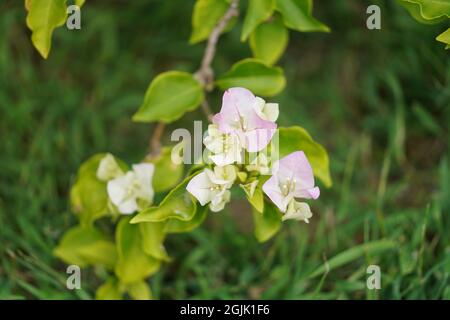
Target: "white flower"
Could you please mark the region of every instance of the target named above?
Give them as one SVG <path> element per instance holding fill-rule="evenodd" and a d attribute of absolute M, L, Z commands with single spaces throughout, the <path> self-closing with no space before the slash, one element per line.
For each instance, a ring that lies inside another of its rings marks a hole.
<path fill-rule="evenodd" d="M 284 221 L 290 219 L 302 221 L 309 223 L 309 219 L 312 217 L 312 213 L 308 204 L 304 202 L 298 202 L 292 199 L 287 208 L 287 212 L 283 215 L 282 220 Z"/>
<path fill-rule="evenodd" d="M 251 163 L 245 167 L 249 171 L 256 171 L 260 173 L 262 175 L 267 175 L 270 173 L 269 162 L 266 155 L 264 153 L 260 153 L 250 162 Z"/>
<path fill-rule="evenodd" d="M 229 165 L 235 162 L 240 163 L 242 158 L 241 151 L 242 153 L 242 147 L 238 136 L 233 133 L 224 133 L 220 132 L 216 124 L 211 124 L 208 128 L 208 136 L 205 137 L 204 141 L 205 147 L 209 150 L 214 154 L 210 156 L 211 159 L 216 165 L 221 166 Z"/>
<path fill-rule="evenodd" d="M 124 173 L 116 161 L 113 155 L 109 153 L 107 153 L 101 160 L 100 162 L 97 170 L 96 175 L 99 180 L 106 181 L 113 179 L 120 176 L 124 174 Z"/>
<path fill-rule="evenodd" d="M 236 178 L 236 170 L 234 166 L 229 165 L 222 167 L 216 166 L 213 171 L 209 169 L 204 169 L 204 171 L 192 178 L 186 187 L 187 191 L 193 195 L 200 203 L 203 206 L 210 202 L 210 209 L 215 212 L 222 210 L 224 206 L 230 199 L 230 191 L 228 190 L 232 185 Z"/>
<path fill-rule="evenodd" d="M 152 179 L 154 172 L 154 165 L 149 163 L 144 163 L 131 166 L 133 170 L 129 171 L 123 175 L 109 181 L 107 185 L 107 190 L 110 200 L 118 209 L 121 214 L 131 214 L 139 209 L 142 209 L 150 205 L 153 201 L 154 191 L 152 187 Z"/>
<path fill-rule="evenodd" d="M 279 107 L 278 103 L 266 103 L 265 100 L 259 97 L 256 97 L 255 102 L 253 106 L 254 109 L 258 115 L 260 117 L 265 120 L 272 121 L 270 122 L 275 122 L 277 119 L 279 115 Z"/>

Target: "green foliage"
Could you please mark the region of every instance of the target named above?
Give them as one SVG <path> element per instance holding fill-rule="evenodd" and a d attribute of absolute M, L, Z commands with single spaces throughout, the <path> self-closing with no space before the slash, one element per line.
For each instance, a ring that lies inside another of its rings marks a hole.
<path fill-rule="evenodd" d="M 96 299 L 99 300 L 121 300 L 122 298 L 123 291 L 118 280 L 112 277 L 99 287 L 97 288 L 96 293 Z"/>
<path fill-rule="evenodd" d="M 436 0 L 398 0 L 398 3 L 407 9 L 411 16 L 419 22 L 425 24 L 437 24 L 446 21 L 450 18 L 450 2 L 446 1 Z M 446 49 L 450 49 L 450 37 L 446 31 L 436 37 L 436 40 L 442 42 L 446 44 Z"/>
<path fill-rule="evenodd" d="M 168 123 L 177 120 L 185 113 L 193 110 L 198 107 L 204 98 L 202 88 L 199 82 L 190 73 L 175 71 L 170 71 L 158 75 L 151 83 L 145 95 L 144 102 L 133 117 L 133 121 L 146 122 L 160 121 Z"/>
<path fill-rule="evenodd" d="M 260 61 L 255 59 L 245 59 L 234 64 L 230 70 L 216 80 L 217 85 L 224 90 L 233 87 L 244 87 L 252 91 L 257 95 L 268 96 L 274 96 L 284 89 L 286 81 L 285 79 L 283 69 L 276 67 L 271 67 L 266 65 Z"/>
<path fill-rule="evenodd" d="M 335 269 L 351 262 L 357 259 L 366 255 L 375 256 L 382 253 L 387 250 L 392 250 L 397 248 L 397 244 L 393 241 L 387 240 L 380 240 L 362 244 L 351 248 L 345 251 L 338 254 L 332 258 L 309 275 L 309 278 L 313 278 L 323 274 L 323 273 L 327 273 Z"/>
<path fill-rule="evenodd" d="M 187 221 L 183 221 L 178 219 L 169 219 L 165 221 L 164 231 L 167 233 L 179 233 L 190 232 L 202 224 L 205 219 L 208 212 L 208 206 L 201 207 L 197 202 L 196 210 L 192 219 Z"/>
<path fill-rule="evenodd" d="M 66 20 L 67 13 L 66 12 L 66 0 L 38 0 L 34 1 L 27 1 L 25 2 L 28 13 L 26 21 L 28 27 L 32 32 L 32 42 L 43 58 L 47 59 L 51 46 L 51 40 L 54 29 L 64 24 Z"/>
<path fill-rule="evenodd" d="M 279 154 L 280 158 L 285 156 L 295 151 L 303 151 L 311 164 L 315 176 L 319 178 L 326 187 L 331 187 L 332 183 L 329 166 L 329 160 L 328 155 L 324 147 L 314 141 L 307 131 L 305 129 L 297 126 L 286 128 L 281 128 L 278 130 L 279 138 Z"/>
<path fill-rule="evenodd" d="M 281 226 L 281 214 L 275 205 L 271 203 L 266 202 L 264 206 L 264 211 L 261 213 L 256 210 L 252 210 L 253 216 L 254 230 L 254 234 L 256 238 L 259 242 L 264 242 L 268 240 L 274 236 L 279 230 Z"/>
<path fill-rule="evenodd" d="M 312 14 L 313 0 L 276 0 L 276 9 L 282 14 L 284 23 L 285 23 L 286 27 L 299 31 L 304 32 L 329 32 L 330 30 L 328 27 L 313 17 Z"/>
<path fill-rule="evenodd" d="M 194 217 L 196 210 L 196 203 L 190 195 L 186 191 L 186 187 L 191 177 L 187 177 L 184 181 L 174 188 L 163 200 L 158 206 L 153 206 L 138 213 L 131 221 L 131 223 L 150 222 L 160 222 L 169 219 L 177 219 L 183 221 L 189 221 Z"/>
<path fill-rule="evenodd" d="M 155 172 L 153 178 L 153 187 L 156 192 L 163 192 L 168 190 L 177 185 L 182 178 L 183 174 L 183 165 L 174 163 L 171 158 L 172 147 L 163 147 L 159 155 L 158 155 L 150 160 L 155 166 Z"/>
<path fill-rule="evenodd" d="M 246 41 L 250 34 L 263 22 L 269 18 L 272 14 L 275 8 L 275 0 L 249 0 L 249 5 L 244 21 L 241 36 L 241 41 Z"/>
<path fill-rule="evenodd" d="M 450 28 L 448 29 L 438 36 L 437 35 L 436 40 L 442 42 L 446 44 L 446 49 L 450 49 Z"/>
<path fill-rule="evenodd" d="M 159 260 L 169 261 L 170 259 L 167 253 L 163 244 L 166 235 L 164 229 L 166 223 L 160 222 L 145 222 L 139 224 L 140 230 L 142 237 L 142 242 L 143 250 L 146 254 L 151 256 Z"/>
<path fill-rule="evenodd" d="M 192 18 L 192 31 L 189 42 L 193 44 L 200 42 L 207 39 L 214 28 L 230 6 L 226 0 L 197 0 L 194 7 Z M 234 24 L 236 20 L 232 19 L 229 23 L 225 30 L 226 31 L 231 29 Z"/>
<path fill-rule="evenodd" d="M 268 65 L 272 65 L 277 62 L 284 52 L 288 44 L 289 33 L 281 20 L 277 18 L 275 18 L 271 21 L 260 24 L 251 34 L 250 39 L 250 46 L 254 57 L 262 61 Z"/>
<path fill-rule="evenodd" d="M 260 177 L 260 179 L 257 184 L 255 188 L 253 190 L 252 183 L 252 182 L 248 183 L 244 185 L 240 185 L 241 187 L 244 191 L 249 202 L 256 211 L 260 213 L 263 213 L 264 209 L 264 196 L 262 188 L 262 186 L 267 179 L 267 176 L 266 178 Z"/>
<path fill-rule="evenodd" d="M 91 265 L 100 265 L 111 269 L 115 264 L 117 258 L 114 243 L 98 230 L 93 227 L 85 227 L 77 226 L 67 231 L 61 240 L 59 245 L 54 250 L 54 254 L 68 264 L 73 264 L 84 267 Z"/>
<path fill-rule="evenodd" d="M 143 249 L 144 248 L 143 239 L 138 225 L 129 224 L 131 218 L 122 218 L 117 226 L 116 233 L 116 243 L 118 256 L 118 260 L 115 269 L 115 273 L 122 284 L 129 284 L 143 280 L 157 271 L 160 266 L 160 261 L 146 254 Z"/>

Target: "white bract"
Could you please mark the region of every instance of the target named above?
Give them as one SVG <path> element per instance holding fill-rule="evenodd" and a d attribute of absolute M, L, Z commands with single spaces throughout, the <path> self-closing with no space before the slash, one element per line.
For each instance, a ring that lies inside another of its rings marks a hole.
<path fill-rule="evenodd" d="M 228 203 L 230 199 L 230 193 L 229 189 L 233 184 L 236 178 L 236 170 L 233 165 L 223 166 L 224 167 L 217 166 L 212 170 L 206 168 L 202 172 L 191 179 L 186 188 L 200 203 L 203 206 L 210 203 L 210 209 L 215 212 L 222 210 L 227 202 Z"/>
<path fill-rule="evenodd" d="M 209 150 L 214 154 L 209 156 L 215 165 L 222 166 L 229 165 L 233 163 L 241 163 L 242 159 L 242 147 L 238 136 L 232 133 L 224 133 L 220 132 L 216 124 L 211 124 L 208 128 L 208 136 L 205 137 L 204 141 L 205 147 Z"/>
<path fill-rule="evenodd" d="M 118 209 L 121 214 L 131 214 L 139 209 L 143 209 L 148 206 L 153 202 L 154 191 L 152 187 L 152 180 L 154 172 L 154 165 L 149 163 L 144 163 L 140 164 L 132 165 L 132 170 L 127 172 L 123 175 L 110 180 L 107 185 L 107 189 L 108 195 L 111 201 Z"/>
<path fill-rule="evenodd" d="M 120 167 L 112 154 L 109 153 L 104 156 L 100 162 L 97 170 L 96 175 L 99 180 L 106 181 L 110 180 L 119 176 L 123 175 L 124 173 Z"/>
<path fill-rule="evenodd" d="M 258 155 L 251 161 L 249 165 L 245 166 L 248 171 L 256 171 L 260 173 L 262 175 L 268 175 L 270 172 L 269 161 L 267 157 L 264 153 L 258 153 Z"/>
<path fill-rule="evenodd" d="M 278 103 L 266 103 L 265 100 L 259 97 L 256 97 L 253 107 L 253 108 L 256 112 L 260 118 L 273 122 L 274 122 L 278 119 L 279 113 L 279 107 Z"/>
<path fill-rule="evenodd" d="M 303 221 L 307 223 L 309 223 L 309 219 L 312 217 L 312 213 L 308 204 L 304 202 L 299 202 L 295 200 L 291 200 L 287 208 L 287 212 L 283 215 L 282 219 L 283 221 L 291 219 L 296 220 Z"/>

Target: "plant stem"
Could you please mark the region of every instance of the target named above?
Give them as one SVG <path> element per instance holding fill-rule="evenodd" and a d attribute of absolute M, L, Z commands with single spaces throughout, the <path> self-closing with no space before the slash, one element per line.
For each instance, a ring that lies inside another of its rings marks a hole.
<path fill-rule="evenodd" d="M 156 126 L 151 137 L 150 142 L 150 150 L 151 150 L 148 156 L 146 157 L 151 158 L 155 157 L 159 155 L 161 150 L 161 139 L 164 132 L 165 127 L 165 123 L 161 122 L 159 122 Z"/>
<path fill-rule="evenodd" d="M 230 5 L 228 9 L 224 15 L 219 21 L 210 34 L 208 40 L 202 60 L 200 67 L 195 74 L 196 78 L 202 83 L 204 88 L 206 92 L 212 91 L 214 87 L 214 73 L 211 65 L 214 59 L 217 47 L 217 44 L 221 34 L 231 19 L 239 14 L 238 8 L 239 0 L 233 0 Z M 212 117 L 212 112 L 206 99 L 206 97 L 202 105 L 202 109 L 205 114 L 210 121 Z"/>

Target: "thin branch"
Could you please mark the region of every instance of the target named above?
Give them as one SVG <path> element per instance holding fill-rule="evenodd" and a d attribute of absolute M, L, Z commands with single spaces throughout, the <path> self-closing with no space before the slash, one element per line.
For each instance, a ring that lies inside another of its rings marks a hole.
<path fill-rule="evenodd" d="M 203 84 L 205 91 L 211 91 L 214 86 L 214 74 L 211 65 L 215 56 L 217 44 L 221 34 L 231 19 L 239 14 L 238 8 L 239 0 L 232 0 L 232 1 L 227 11 L 214 28 L 209 36 L 200 67 L 195 74 L 196 78 Z M 165 127 L 165 123 L 159 122 L 154 130 L 150 140 L 150 152 L 147 157 L 151 158 L 160 154 L 161 148 L 161 140 Z M 205 98 L 201 106 L 204 113 L 210 122 L 212 119 L 212 112 L 208 102 Z"/>
<path fill-rule="evenodd" d="M 239 14 L 238 8 L 239 0 L 232 0 L 232 1 L 228 9 L 224 15 L 219 21 L 210 34 L 208 40 L 199 70 L 195 74 L 197 79 L 202 83 L 204 87 L 207 92 L 212 90 L 214 86 L 214 73 L 211 67 L 211 65 L 214 59 L 217 47 L 217 44 L 221 34 L 224 30 L 231 19 Z M 203 111 L 208 118 L 211 119 L 212 115 L 208 102 L 205 100 L 202 104 Z"/>
<path fill-rule="evenodd" d="M 151 137 L 150 142 L 150 150 L 151 150 L 147 157 L 150 158 L 155 157 L 159 155 L 161 150 L 161 139 L 164 132 L 165 127 L 165 123 L 161 122 L 159 122 L 156 126 Z"/>

